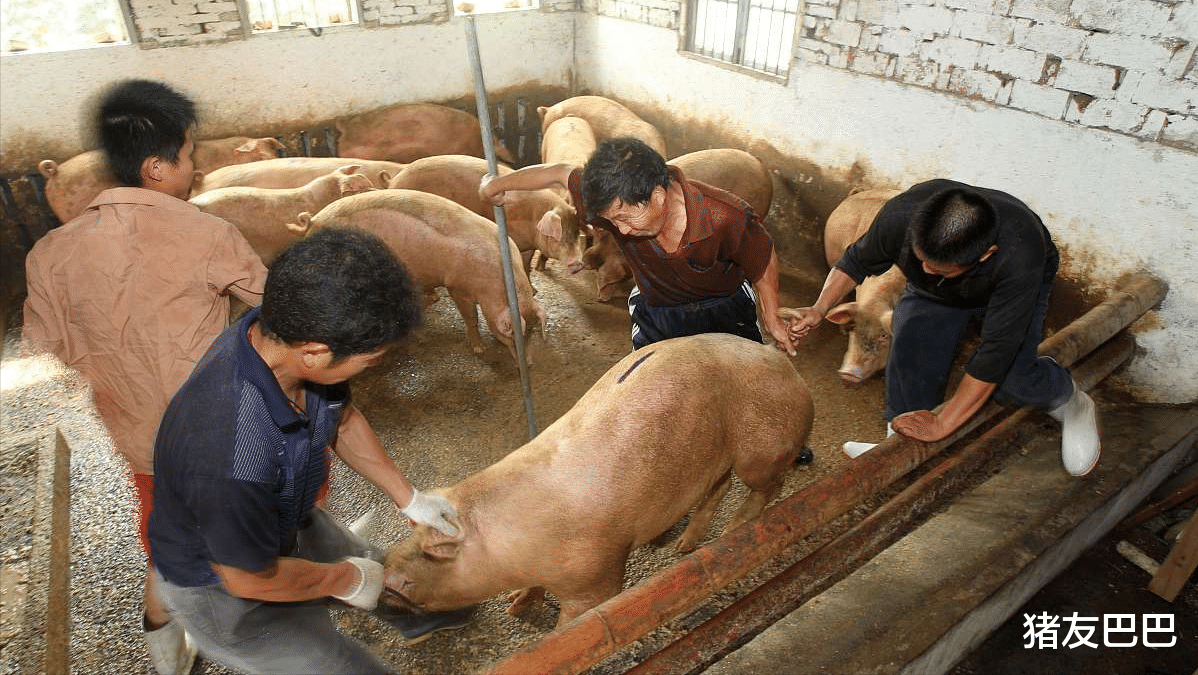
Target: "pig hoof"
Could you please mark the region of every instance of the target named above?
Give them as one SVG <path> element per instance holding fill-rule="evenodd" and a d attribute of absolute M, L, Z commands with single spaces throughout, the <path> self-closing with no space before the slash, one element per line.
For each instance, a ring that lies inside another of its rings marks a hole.
<path fill-rule="evenodd" d="M 677 543 L 675 547 L 675 552 L 680 555 L 688 553 L 696 549 L 699 542 L 689 540 L 691 539 L 684 535 Z"/>

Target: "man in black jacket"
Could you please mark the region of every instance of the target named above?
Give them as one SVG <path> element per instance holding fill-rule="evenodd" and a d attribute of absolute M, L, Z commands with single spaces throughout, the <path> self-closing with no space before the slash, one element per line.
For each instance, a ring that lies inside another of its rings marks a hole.
<path fill-rule="evenodd" d="M 1098 462 L 1100 444 L 1093 401 L 1075 384 L 1067 370 L 1050 358 L 1037 356 L 1050 292 L 1059 262 L 1057 250 L 1040 218 L 1021 201 L 1003 192 L 938 178 L 913 186 L 884 205 L 868 232 L 848 249 L 830 272 L 818 299 L 811 307 L 781 310 L 793 339 L 803 339 L 834 305 L 867 276 L 880 274 L 896 264 L 909 281 L 893 312 L 892 346 L 886 370 L 886 411 L 888 429 L 924 441 L 938 441 L 955 431 L 991 397 L 1044 410 L 1062 423 L 1062 461 L 1069 474 L 1083 476 Z M 944 400 L 950 365 L 969 319 L 982 317 L 981 344 L 967 364 L 961 383 L 939 412 L 931 411 Z M 845 451 L 855 457 L 874 445 L 846 442 Z"/>

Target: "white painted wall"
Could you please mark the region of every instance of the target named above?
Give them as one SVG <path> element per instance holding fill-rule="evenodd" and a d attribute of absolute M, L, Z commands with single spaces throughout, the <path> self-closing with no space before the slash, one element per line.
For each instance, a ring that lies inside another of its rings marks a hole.
<path fill-rule="evenodd" d="M 238 130 L 315 119 L 325 119 L 394 103 L 444 100 L 474 94 L 474 84 L 466 43 L 465 18 L 442 23 L 393 27 L 326 29 L 319 38 L 306 31 L 256 36 L 249 39 L 196 46 L 144 49 L 130 45 L 45 54 L 6 54 L 0 57 L 0 167 L 5 171 L 32 169 L 32 165 L 13 168 L 4 156 L 24 154 L 23 148 L 59 149 L 59 161 L 84 146 L 81 113 L 89 108 L 88 99 L 107 83 L 125 76 L 164 80 L 189 93 L 201 107 L 201 135 L 207 129 Z M 506 13 L 476 18 L 481 56 L 488 83 L 569 82 L 574 13 Z"/>
<path fill-rule="evenodd" d="M 949 177 L 973 184 L 1005 190 L 1023 199 L 1045 219 L 1056 240 L 1070 248 L 1073 259 L 1089 261 L 1089 268 L 1074 271 L 1093 279 L 1114 281 L 1123 271 L 1146 270 L 1169 282 L 1170 290 L 1159 312 L 1159 327 L 1144 328 L 1137 338 L 1148 354 L 1134 361 L 1128 378 L 1152 398 L 1177 403 L 1198 400 L 1198 154 L 1099 130 L 827 66 L 795 62 L 788 84 L 774 83 L 678 55 L 676 32 L 616 19 L 590 16 L 576 41 L 579 86 L 635 105 L 668 106 L 681 117 L 718 122 L 731 132 L 766 141 L 786 155 L 811 161 L 833 176 L 840 170 L 847 177 L 854 162 L 867 167 L 867 182 L 901 187 L 934 177 Z"/>

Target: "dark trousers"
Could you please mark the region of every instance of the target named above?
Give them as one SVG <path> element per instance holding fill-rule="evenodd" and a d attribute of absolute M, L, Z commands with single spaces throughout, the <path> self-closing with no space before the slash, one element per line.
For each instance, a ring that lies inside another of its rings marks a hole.
<path fill-rule="evenodd" d="M 899 415 L 916 410 L 931 410 L 943 402 L 950 369 L 957 349 L 969 320 L 975 317 L 984 317 L 985 309 L 962 309 L 946 306 L 919 296 L 907 289 L 900 298 L 893 312 L 892 345 L 885 372 L 886 394 L 885 419 L 890 420 Z M 1040 289 L 1034 314 L 1027 328 L 1019 351 L 1010 369 L 999 384 L 994 396 L 999 403 L 1015 403 L 1043 410 L 1052 410 L 1064 404 L 1072 394 L 1072 379 L 1068 371 L 1049 357 L 1038 357 L 1036 351 L 1041 340 L 1052 283 L 1046 283 Z"/>
<path fill-rule="evenodd" d="M 756 298 L 747 280 L 737 291 L 726 297 L 713 298 L 683 305 L 669 306 L 651 306 L 645 302 L 637 287 L 633 288 L 627 300 L 632 321 L 631 335 L 634 350 L 656 342 L 672 338 L 707 333 L 729 333 L 762 343 L 762 334 L 757 322 Z"/>

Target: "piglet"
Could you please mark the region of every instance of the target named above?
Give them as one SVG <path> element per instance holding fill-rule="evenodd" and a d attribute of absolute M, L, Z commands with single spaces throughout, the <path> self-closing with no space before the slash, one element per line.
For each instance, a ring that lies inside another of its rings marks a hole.
<path fill-rule="evenodd" d="M 237 186 L 214 189 L 193 197 L 190 202 L 205 212 L 218 216 L 234 224 L 242 233 L 266 265 L 270 265 L 284 247 L 304 236 L 308 227 L 298 219 L 300 214 L 316 212 L 341 197 L 374 189 L 369 179 L 358 172 L 357 164 L 339 168 L 314 179 L 299 188 L 281 189 Z"/>
<path fill-rule="evenodd" d="M 621 591 L 629 552 L 659 537 L 695 507 L 695 511 L 675 547 L 680 552 L 692 550 L 703 541 L 734 471 L 751 492 L 727 525 L 728 531 L 758 516 L 766 504 L 778 496 L 790 465 L 807 440 L 814 416 L 808 388 L 782 351 L 728 334 L 706 334 L 661 341 L 636 351 L 619 361 L 568 411 L 539 435 L 501 460 L 441 492 L 455 505 L 462 527 L 459 537 L 449 537 L 423 525 L 389 551 L 386 561 L 384 602 L 427 611 L 465 607 L 505 591 L 519 590 L 509 611 L 515 613 L 546 590 L 555 595 L 560 605 L 558 628 Z"/>
<path fill-rule="evenodd" d="M 380 236 L 403 262 L 416 283 L 423 287 L 427 305 L 437 300 L 437 287 L 445 287 L 465 322 L 468 344 L 474 353 L 481 354 L 484 350 L 478 326 L 477 308 L 481 308 L 492 334 L 516 357 L 513 325 L 503 277 L 496 225 L 456 203 L 438 195 L 407 189 L 385 189 L 355 195 L 336 201 L 315 215 L 300 214 L 301 225 L 309 225 L 312 231 L 324 227 L 346 226 L 359 228 Z M 536 300 L 527 276 L 521 268 L 518 250 L 509 236 L 510 253 L 523 331 L 526 337 L 534 320 L 544 333 L 547 312 Z"/>

